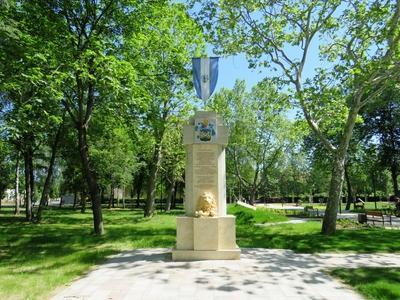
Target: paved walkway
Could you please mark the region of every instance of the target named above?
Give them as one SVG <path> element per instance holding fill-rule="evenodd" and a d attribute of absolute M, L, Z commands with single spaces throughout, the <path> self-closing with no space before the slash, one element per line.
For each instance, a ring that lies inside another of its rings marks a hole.
<path fill-rule="evenodd" d="M 317 300 L 328 299 L 353 300 L 364 299 L 356 293 L 325 274 L 322 270 L 335 267 L 381 266 L 392 267 L 400 267 L 400 255 L 386 254 L 321 254 L 317 255 L 303 254 L 296 254 L 289 250 L 261 249 L 242 249 L 241 261 L 216 261 L 172 262 L 169 249 L 139 249 L 117 255 L 82 278 L 76 281 L 56 295 L 53 299 L 131 299 L 135 300 L 146 299 L 167 299 L 180 300 L 184 299 L 219 300 L 251 299 L 296 300 Z"/>

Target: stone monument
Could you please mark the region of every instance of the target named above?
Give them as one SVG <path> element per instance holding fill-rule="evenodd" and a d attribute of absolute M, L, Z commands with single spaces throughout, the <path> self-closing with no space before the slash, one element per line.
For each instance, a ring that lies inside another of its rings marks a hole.
<path fill-rule="evenodd" d="M 183 127 L 183 140 L 186 150 L 185 191 L 185 216 L 177 217 L 177 240 L 176 247 L 172 252 L 173 261 L 179 260 L 240 259 L 240 250 L 236 244 L 235 216 L 226 214 L 226 182 L 225 159 L 225 148 L 228 143 L 228 131 L 221 117 L 214 112 L 199 111 L 190 119 L 189 124 Z"/>

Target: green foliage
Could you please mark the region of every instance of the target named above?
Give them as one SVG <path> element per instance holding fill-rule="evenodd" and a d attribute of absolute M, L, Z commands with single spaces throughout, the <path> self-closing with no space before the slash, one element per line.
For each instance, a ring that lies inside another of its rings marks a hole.
<path fill-rule="evenodd" d="M 228 126 L 230 133 L 230 138 L 227 150 L 227 158 L 228 188 L 240 197 L 242 192 L 250 201 L 254 201 L 257 194 L 270 194 L 273 188 L 271 178 L 275 171 L 279 170 L 283 164 L 284 154 L 297 146 L 301 138 L 303 128 L 296 123 L 289 120 L 285 115 L 288 108 L 287 94 L 281 92 L 272 81 L 264 80 L 251 89 L 248 93 L 244 81 L 237 81 L 232 90 L 224 89 L 214 95 L 209 105 L 211 109 L 221 114 Z"/>
<path fill-rule="evenodd" d="M 359 268 L 357 269 L 336 269 L 330 272 L 331 275 L 340 279 L 345 283 L 355 289 L 368 299 L 371 300 L 385 300 L 400 299 L 400 268 Z"/>
<path fill-rule="evenodd" d="M 136 152 L 138 149 L 134 147 L 133 142 L 128 133 L 127 126 L 122 123 L 119 119 L 114 116 L 101 114 L 98 117 L 96 113 L 96 117 L 93 122 L 90 133 L 90 137 L 91 155 L 93 164 L 99 179 L 99 184 L 105 189 L 109 186 L 118 187 L 122 188 L 130 184 L 132 180 L 132 176 L 137 170 Z"/>
<path fill-rule="evenodd" d="M 12 150 L 13 150 L 9 144 L 0 139 L 0 201 L 2 200 L 5 190 L 12 187 L 12 182 L 14 175 L 14 167 L 12 157 Z"/>
<path fill-rule="evenodd" d="M 394 83 L 379 97 L 375 103 L 366 107 L 363 112 L 364 123 L 361 129 L 361 138 L 368 149 L 368 165 L 371 173 L 377 173 L 373 171 L 379 169 L 382 175 L 382 169 L 390 171 L 392 179 L 392 184 L 394 193 L 400 194 L 396 180 L 400 173 L 400 89 L 398 85 Z M 382 183 L 382 176 L 376 176 L 375 180 L 377 184 Z"/>
<path fill-rule="evenodd" d="M 17 3 L 1 0 L 0 21 L 0 120 L 5 138 L 13 143 L 20 152 L 33 153 L 36 189 L 40 191 L 48 159 L 48 147 L 65 111 L 67 116 L 65 136 L 67 140 L 62 143 L 62 161 L 56 161 L 56 174 L 63 174 L 62 192 L 89 192 L 92 200 L 98 199 L 96 192 L 107 185 L 126 186 L 131 184 L 133 175 L 146 163 L 152 162 L 153 144 L 165 144 L 168 158 L 165 169 L 180 181 L 182 176 L 182 149 L 174 149 L 172 141 L 164 141 L 164 132 L 168 139 L 179 138 L 179 134 L 174 132 L 191 110 L 192 89 L 190 67 L 191 57 L 204 52 L 204 41 L 199 27 L 187 13 L 185 4 L 157 1 L 91 1 L 83 3 L 79 1 L 21 1 Z M 181 157 L 174 167 L 171 157 Z M 95 207 L 96 216 L 101 216 L 101 210 Z M 77 134 L 72 134 L 71 129 L 77 130 Z M 82 162 L 77 158 L 80 154 Z"/>
<path fill-rule="evenodd" d="M 163 142 L 163 152 L 161 165 L 162 171 L 166 179 L 171 185 L 177 181 L 184 182 L 183 174 L 185 167 L 185 153 L 182 141 L 182 130 L 181 124 L 176 124 L 176 127 L 171 127 L 165 134 Z"/>
<path fill-rule="evenodd" d="M 193 3 L 199 2 L 200 7 L 196 15 L 205 29 L 210 42 L 214 43 L 217 52 L 225 55 L 245 53 L 251 67 L 267 67 L 273 72 L 276 79 L 292 86 L 293 90 L 289 90 L 291 98 L 297 101 L 307 123 L 315 135 L 333 157 L 331 183 L 329 191 L 329 200 L 322 230 L 327 234 L 335 233 L 337 209 L 340 200 L 344 171 L 343 167 L 355 124 L 360 123 L 359 112 L 362 107 L 376 99 L 388 85 L 392 78 L 397 78 L 400 71 L 398 63 L 400 39 L 400 7 L 398 1 L 393 0 L 377 5 L 376 1 L 360 0 L 355 3 L 337 0 L 325 1 L 292 1 L 288 0 L 268 1 L 228 1 L 209 0 L 205 1 L 190 1 Z M 308 67 L 310 50 L 314 46 L 318 46 L 321 63 L 324 67 L 316 69 L 314 79 L 304 77 L 304 70 Z"/>

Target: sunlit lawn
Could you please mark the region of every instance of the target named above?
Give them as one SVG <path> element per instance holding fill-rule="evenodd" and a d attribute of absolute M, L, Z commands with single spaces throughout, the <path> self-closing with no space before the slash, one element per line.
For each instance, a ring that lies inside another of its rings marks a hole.
<path fill-rule="evenodd" d="M 262 208 L 257 208 L 257 210 L 254 210 L 247 208 L 241 206 L 236 204 L 229 204 L 228 207 L 228 213 L 236 216 L 236 224 L 240 225 L 245 224 L 249 225 L 257 223 L 258 224 L 262 223 L 275 222 L 280 222 L 289 220 L 289 218 L 284 215 L 284 211 L 266 209 Z"/>
<path fill-rule="evenodd" d="M 161 215 L 150 220 L 142 218 L 142 211 L 123 210 L 104 210 L 104 215 L 106 234 L 101 237 L 91 236 L 92 224 L 92 219 L 90 211 L 85 214 L 66 209 L 46 211 L 44 223 L 39 225 L 25 223 L 23 217 L 14 217 L 9 209 L 6 214 L 2 208 L 0 216 L 0 299 L 39 299 L 47 295 L 55 288 L 70 281 L 77 276 L 88 270 L 91 266 L 102 262 L 109 255 L 121 251 L 135 248 L 162 247 L 173 247 L 175 240 L 175 215 Z"/>
<path fill-rule="evenodd" d="M 301 224 L 286 224 L 264 227 L 257 227 L 245 225 L 241 222 L 237 222 L 237 242 L 240 247 L 252 248 L 253 247 L 287 249 L 291 249 L 297 252 L 307 253 L 324 252 L 343 252 L 343 251 L 364 253 L 369 252 L 400 252 L 400 230 L 385 230 L 378 228 L 358 228 L 354 229 L 338 230 L 336 234 L 332 236 L 327 236 L 320 234 L 321 228 L 321 221 L 312 221 Z M 246 214 L 252 214 L 259 224 L 263 217 L 258 215 L 265 210 L 255 211 L 234 205 L 230 205 L 228 211 L 237 215 L 239 221 L 242 216 L 239 212 L 246 212 Z M 268 218 L 270 223 L 288 219 L 280 214 L 273 215 L 271 211 L 265 211 L 266 215 L 264 219 Z"/>
<path fill-rule="evenodd" d="M 356 269 L 336 269 L 331 272 L 332 275 L 339 278 L 344 282 L 357 290 L 368 299 L 375 300 L 389 300 L 400 299 L 400 268 L 360 268 Z"/>
<path fill-rule="evenodd" d="M 237 226 L 237 241 L 239 246 L 244 247 L 276 248 L 281 249 L 290 249 L 300 253 L 333 252 L 356 252 L 360 253 L 383 252 L 400 252 L 400 230 L 386 230 L 378 228 L 362 229 L 354 229 L 338 230 L 334 236 L 327 236 L 320 234 L 321 226 L 321 222 L 309 222 L 301 224 L 285 224 L 277 226 L 248 228 L 248 226 Z"/>
<path fill-rule="evenodd" d="M 175 243 L 175 216 L 184 212 L 176 211 L 171 214 L 160 213 L 151 219 L 142 218 L 142 210 L 119 209 L 111 210 L 103 209 L 106 234 L 101 237 L 92 236 L 92 217 L 90 211 L 85 214 L 65 208 L 61 209 L 57 208 L 45 211 L 43 224 L 31 224 L 25 222 L 23 216 L 14 217 L 11 209 L 1 208 L 0 216 L 0 299 L 44 299 L 57 288 L 88 271 L 91 267 L 104 261 L 108 255 L 136 248 L 173 247 Z M 237 241 L 240 247 L 255 247 L 292 249 L 298 252 L 332 252 L 336 251 L 371 252 L 400 252 L 400 231 L 373 229 L 351 230 L 339 230 L 336 236 L 330 237 L 320 235 L 320 222 L 311 222 L 303 224 L 282 225 L 260 228 L 249 225 L 237 225 Z M 283 215 L 272 216 L 268 211 L 264 217 L 260 216 L 260 212 L 255 212 L 256 216 L 271 221 L 286 219 Z"/>

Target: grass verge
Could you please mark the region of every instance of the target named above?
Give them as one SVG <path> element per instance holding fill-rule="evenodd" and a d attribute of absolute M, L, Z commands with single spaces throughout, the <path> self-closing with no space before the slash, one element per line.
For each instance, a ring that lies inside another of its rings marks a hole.
<path fill-rule="evenodd" d="M 355 269 L 335 269 L 330 274 L 340 279 L 345 283 L 356 289 L 359 292 L 368 299 L 373 300 L 387 300 L 400 299 L 400 268 L 359 268 Z"/>

